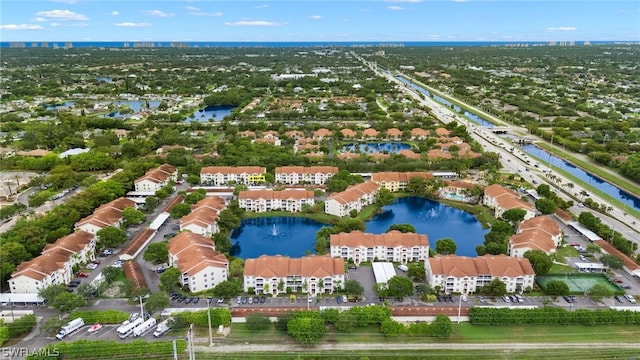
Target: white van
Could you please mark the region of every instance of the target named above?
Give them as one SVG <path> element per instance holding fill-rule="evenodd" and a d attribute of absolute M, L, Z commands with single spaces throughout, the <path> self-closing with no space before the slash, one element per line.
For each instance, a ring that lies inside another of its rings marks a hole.
<path fill-rule="evenodd" d="M 400 264 L 402 265 L 398 265 L 397 268 L 400 270 L 405 272 L 408 271 L 408 267 L 406 265 Z"/>
<path fill-rule="evenodd" d="M 636 303 L 636 299 L 631 295 L 630 294 L 626 294 L 624 295 L 627 300 L 631 303 L 635 304 Z"/>

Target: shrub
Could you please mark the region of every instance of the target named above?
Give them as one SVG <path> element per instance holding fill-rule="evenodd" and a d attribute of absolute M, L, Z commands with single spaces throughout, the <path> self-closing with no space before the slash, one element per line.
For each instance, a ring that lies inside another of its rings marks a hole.
<path fill-rule="evenodd" d="M 128 319 L 130 315 L 125 312 L 117 310 L 107 310 L 103 311 L 97 310 L 87 310 L 85 311 L 75 311 L 70 314 L 69 319 L 70 320 L 77 318 L 82 318 L 86 324 L 98 323 L 109 324 L 116 324 L 121 323 Z"/>

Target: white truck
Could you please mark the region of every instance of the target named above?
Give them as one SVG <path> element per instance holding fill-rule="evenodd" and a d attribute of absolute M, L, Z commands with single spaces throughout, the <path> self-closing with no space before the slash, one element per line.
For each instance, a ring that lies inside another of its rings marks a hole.
<path fill-rule="evenodd" d="M 67 325 L 63 326 L 56 336 L 57 340 L 61 340 L 68 335 L 79 329 L 85 325 L 84 320 L 81 318 L 76 318 L 68 323 Z"/>
<path fill-rule="evenodd" d="M 160 337 L 170 330 L 173 319 L 169 318 L 159 323 L 155 330 L 153 334 L 154 337 Z"/>
<path fill-rule="evenodd" d="M 402 271 L 405 272 L 409 271 L 408 270 L 408 266 L 401 264 L 402 265 L 398 265 L 397 268 Z"/>
<path fill-rule="evenodd" d="M 133 330 L 133 337 L 137 337 L 141 336 L 154 327 L 157 323 L 155 318 L 152 317 L 150 318 L 139 325 Z"/>

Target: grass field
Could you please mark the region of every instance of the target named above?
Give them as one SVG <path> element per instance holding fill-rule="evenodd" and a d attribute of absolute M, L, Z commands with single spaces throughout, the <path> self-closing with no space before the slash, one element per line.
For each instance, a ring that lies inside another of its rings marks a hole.
<path fill-rule="evenodd" d="M 438 349 L 393 351 L 386 350 L 322 351 L 309 347 L 298 351 L 259 353 L 198 353 L 197 359 L 330 359 L 422 359 L 426 358 L 445 359 L 593 359 L 631 358 L 640 356 L 640 350 L 621 349 L 613 347 L 604 349 L 591 349 L 588 344 L 606 342 L 624 344 L 637 343 L 640 336 L 640 327 L 606 326 L 593 327 L 572 325 L 542 326 L 507 326 L 483 327 L 466 324 L 454 324 L 452 336 L 448 339 L 402 337 L 386 338 L 379 332 L 376 326 L 360 328 L 348 334 L 329 331 L 321 344 L 329 345 L 374 343 L 391 344 L 451 344 L 451 349 L 445 350 Z M 233 324 L 231 334 L 220 344 L 272 344 L 295 345 L 291 338 L 273 329 L 262 332 L 252 332 L 243 324 Z M 553 343 L 576 344 L 585 343 L 585 347 L 554 349 L 500 350 L 474 350 L 456 349 L 455 344 L 500 344 L 503 343 Z M 354 350 L 363 346 L 354 346 Z"/>

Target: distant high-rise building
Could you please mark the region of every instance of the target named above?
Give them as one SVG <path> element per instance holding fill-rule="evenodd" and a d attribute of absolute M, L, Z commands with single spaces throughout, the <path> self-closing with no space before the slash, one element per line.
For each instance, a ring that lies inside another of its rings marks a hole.
<path fill-rule="evenodd" d="M 49 47 L 49 43 L 47 42 L 42 42 L 41 45 L 42 48 L 47 48 Z"/>

